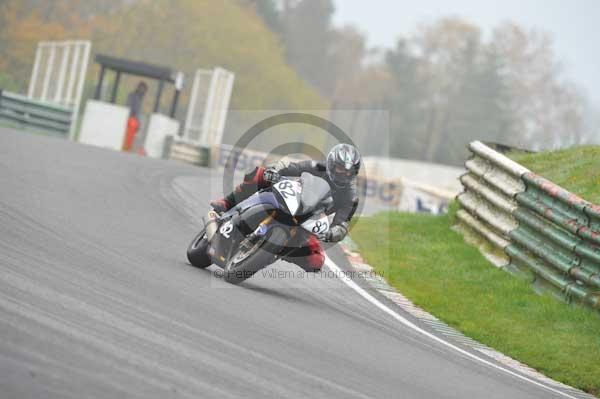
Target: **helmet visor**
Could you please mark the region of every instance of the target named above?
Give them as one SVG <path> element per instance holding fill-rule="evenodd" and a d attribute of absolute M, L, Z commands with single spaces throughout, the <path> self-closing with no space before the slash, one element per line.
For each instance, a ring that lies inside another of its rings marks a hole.
<path fill-rule="evenodd" d="M 352 169 L 347 169 L 339 165 L 335 165 L 333 173 L 333 178 L 336 184 L 346 185 L 351 182 L 356 172 Z"/>

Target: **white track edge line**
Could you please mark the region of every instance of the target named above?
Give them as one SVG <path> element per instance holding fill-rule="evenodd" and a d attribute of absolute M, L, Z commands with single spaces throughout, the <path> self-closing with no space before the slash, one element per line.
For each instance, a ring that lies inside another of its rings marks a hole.
<path fill-rule="evenodd" d="M 356 283 L 350 278 L 326 255 L 325 263 L 328 268 L 339 276 L 339 279 L 368 301 L 404 325 L 425 336 L 466 356 L 472 359 L 504 372 L 517 378 L 550 391 L 567 398 L 572 399 L 579 399 L 568 394 L 560 390 L 553 388 L 535 380 L 524 376 L 509 369 L 498 365 L 473 354 L 424 330 L 399 314 L 381 302 Z"/>

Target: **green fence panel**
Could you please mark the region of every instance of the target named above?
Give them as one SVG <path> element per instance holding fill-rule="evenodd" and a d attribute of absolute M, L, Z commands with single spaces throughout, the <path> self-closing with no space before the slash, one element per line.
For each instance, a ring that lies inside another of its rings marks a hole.
<path fill-rule="evenodd" d="M 6 102 L 1 103 L 3 107 L 3 111 L 10 111 L 17 114 L 25 114 L 34 115 L 36 118 L 50 120 L 48 121 L 62 122 L 68 125 L 71 121 L 71 113 L 58 112 L 50 109 L 38 108 L 33 108 L 25 104 Z"/>
<path fill-rule="evenodd" d="M 558 288 L 563 289 L 575 281 L 563 274 L 557 271 L 553 268 L 547 265 L 541 260 L 536 258 L 520 247 L 516 245 L 509 245 L 506 249 L 508 255 L 527 265 L 537 276 L 542 278 Z"/>
<path fill-rule="evenodd" d="M 600 205 L 591 204 L 584 210 L 585 214 L 589 216 L 590 218 L 590 228 L 594 230 L 595 231 L 599 231 L 600 233 Z"/>
<path fill-rule="evenodd" d="M 594 261 L 592 261 L 586 258 L 581 257 L 580 260 L 579 266 L 585 270 L 591 273 L 596 274 L 600 273 L 600 264 Z"/>
<path fill-rule="evenodd" d="M 522 225 L 528 226 L 542 234 L 548 239 L 559 245 L 566 250 L 573 251 L 582 240 L 580 238 L 564 229 L 558 227 L 549 221 L 526 209 L 522 208 L 519 208 L 514 211 L 513 215 L 518 222 Z"/>
<path fill-rule="evenodd" d="M 574 252 L 582 258 L 582 262 L 589 262 L 594 268 L 600 272 L 600 248 L 592 245 L 580 244 L 575 247 Z"/>
<path fill-rule="evenodd" d="M 567 251 L 561 249 L 557 246 L 553 245 L 550 241 L 545 240 L 534 231 L 524 227 L 521 227 L 511 232 L 510 236 L 513 242 L 518 244 L 523 248 L 529 251 L 564 273 L 568 273 L 575 266 L 579 264 L 578 258 Z"/>
<path fill-rule="evenodd" d="M 30 128 L 63 134 L 68 134 L 71 127 L 73 112 L 71 108 L 28 98 L 24 96 L 3 91 L 0 91 L 0 119 L 15 123 L 19 126 L 25 128 Z"/>
<path fill-rule="evenodd" d="M 583 213 L 584 209 L 591 204 L 587 201 L 586 201 L 555 184 L 544 178 L 533 173 L 529 172 L 524 174 L 522 177 L 528 187 L 535 187 L 546 193 L 546 195 L 563 203 L 576 210 L 580 213 Z"/>
<path fill-rule="evenodd" d="M 518 194 L 516 198 L 519 205 L 523 206 L 535 212 L 546 219 L 554 223 L 572 233 L 577 234 L 578 230 L 583 226 L 579 221 L 558 210 L 553 208 L 538 200 L 528 191 Z"/>
<path fill-rule="evenodd" d="M 600 246 L 600 234 L 598 231 L 586 226 L 581 226 L 577 232 L 577 235 L 581 237 L 585 240 L 591 243 L 591 244 Z"/>
<path fill-rule="evenodd" d="M 479 225 L 479 231 L 486 231 L 504 220 L 511 219 L 516 223 L 504 232 L 505 240 L 504 251 L 510 260 L 502 269 L 527 279 L 538 292 L 544 291 L 562 300 L 600 309 L 600 206 L 591 203 L 516 164 L 477 141 L 469 146 L 475 157 L 485 157 L 485 168 L 480 161 L 469 160 L 466 164 L 469 174 L 460 179 L 466 191 L 459 198 L 476 196 L 481 201 L 480 208 L 495 207 L 499 213 L 485 214 L 485 218 L 471 206 L 465 207 L 465 201 L 459 201 L 467 215 L 461 214 L 460 222 Z M 517 179 L 521 182 L 509 181 L 514 190 L 498 190 L 498 180 L 491 182 L 489 177 L 495 175 Z"/>

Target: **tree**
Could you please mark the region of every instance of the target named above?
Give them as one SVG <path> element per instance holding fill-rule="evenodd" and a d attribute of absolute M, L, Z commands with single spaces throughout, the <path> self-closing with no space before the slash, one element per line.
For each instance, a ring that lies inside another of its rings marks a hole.
<path fill-rule="evenodd" d="M 393 78 L 392 92 L 386 96 L 385 103 L 391 114 L 390 120 L 391 146 L 390 151 L 393 156 L 417 159 L 421 158 L 423 150 L 420 138 L 424 137 L 435 116 L 435 108 L 426 113 L 427 105 L 427 93 L 424 79 L 421 73 L 421 61 L 411 50 L 408 40 L 399 39 L 395 49 L 387 53 L 386 58 L 387 66 Z"/>
<path fill-rule="evenodd" d="M 505 24 L 495 30 L 491 42 L 483 41 L 478 27 L 455 18 L 447 18 L 422 27 L 414 36 L 400 39 L 396 48 L 388 53 L 386 61 L 395 83 L 393 93 L 387 97 L 392 116 L 391 126 L 394 155 L 447 163 L 461 163 L 465 157 L 465 144 L 474 139 L 491 141 L 531 149 L 563 146 L 582 142 L 586 133 L 583 120 L 585 102 L 578 89 L 563 78 L 548 36 L 535 31 L 527 32 L 514 24 Z"/>
<path fill-rule="evenodd" d="M 481 43 L 480 32 L 477 27 L 456 18 L 443 19 L 432 25 L 422 27 L 420 32 L 412 39 L 414 44 L 422 55 L 421 64 L 425 74 L 428 93 L 428 107 L 431 113 L 428 131 L 424 139 L 425 146 L 424 159 L 430 161 L 438 161 L 445 158 L 449 150 L 453 150 L 452 144 L 459 141 L 457 135 L 464 135 L 464 131 L 455 129 L 458 127 L 471 129 L 472 119 L 470 113 L 464 112 L 466 107 L 470 107 L 477 94 L 473 90 L 470 80 L 477 74 L 480 60 Z"/>
<path fill-rule="evenodd" d="M 5 22 L 0 28 L 0 46 L 3 56 L 0 60 L 0 72 L 8 79 L 19 83 L 21 90 L 25 88 L 30 74 L 37 42 L 43 40 L 59 40 L 67 38 L 83 38 L 93 40 L 93 51 L 158 64 L 164 64 L 184 72 L 187 77 L 192 77 L 196 69 L 222 66 L 237 73 L 232 102 L 234 107 L 261 109 L 286 108 L 323 108 L 326 104 L 322 98 L 299 78 L 296 72 L 286 64 L 284 52 L 275 35 L 265 28 L 261 20 L 254 14 L 234 3 L 223 3 L 217 0 L 180 0 L 175 7 L 170 1 L 117 0 L 110 2 L 98 0 L 57 0 L 49 3 L 39 0 L 9 0 L 1 6 L 0 18 Z M 122 83 L 127 86 L 127 79 Z"/>
<path fill-rule="evenodd" d="M 284 43 L 287 59 L 304 79 L 320 90 L 321 94 L 328 95 L 333 91 L 333 85 L 331 81 L 331 70 L 329 66 L 329 52 L 332 39 L 332 19 L 334 8 L 332 0 L 284 0 L 283 15 L 282 13 Z"/>
<path fill-rule="evenodd" d="M 577 88 L 563 78 L 560 65 L 556 60 L 552 47 L 552 40 L 547 34 L 534 30 L 528 31 L 512 23 L 505 23 L 494 31 L 491 45 L 503 61 L 502 73 L 511 93 L 510 107 L 517 123 L 517 130 L 521 132 L 518 144 L 535 149 L 559 147 L 580 141 L 583 128 L 583 98 Z"/>
<path fill-rule="evenodd" d="M 282 36 L 284 31 L 282 17 L 280 10 L 276 1 L 274 0 L 239 0 L 241 5 L 254 11 L 263 21 L 270 30 L 280 36 Z"/>
<path fill-rule="evenodd" d="M 356 81 L 360 79 L 364 69 L 362 63 L 366 53 L 366 39 L 364 35 L 353 26 L 349 25 L 331 31 L 331 39 L 327 56 L 327 71 L 325 74 L 329 80 L 326 85 L 329 91 L 329 97 L 336 101 L 344 98 L 341 94 L 345 87 L 353 85 Z"/>
<path fill-rule="evenodd" d="M 167 0 L 156 0 L 151 2 L 141 1 L 106 19 L 93 20 L 91 33 L 97 51 L 153 63 L 166 64 L 192 77 L 196 69 L 221 66 L 236 73 L 236 80 L 232 99 L 233 107 L 249 109 L 274 109 L 320 108 L 326 105 L 315 91 L 311 90 L 285 62 L 283 50 L 274 35 L 266 29 L 261 20 L 254 14 L 234 3 L 223 3 L 216 0 L 180 0 L 176 8 Z"/>
<path fill-rule="evenodd" d="M 362 83 L 362 74 L 365 70 L 363 63 L 369 52 L 367 48 L 365 35 L 353 26 L 334 27 L 332 23 L 334 9 L 332 0 L 237 0 L 244 6 L 259 15 L 269 29 L 279 36 L 284 47 L 288 63 L 295 68 L 303 79 L 318 89 L 320 93 L 335 102 L 339 102 L 342 91 L 346 96 L 350 93 L 357 94 L 357 98 L 346 98 L 350 103 L 357 100 L 363 95 L 351 89 Z"/>
<path fill-rule="evenodd" d="M 421 27 L 415 35 L 399 40 L 395 49 L 387 54 L 386 61 L 395 83 L 393 93 L 388 96 L 387 103 L 392 113 L 391 126 L 394 155 L 437 162 L 460 163 L 465 157 L 465 143 L 476 138 L 494 140 L 511 128 L 510 119 L 504 104 L 506 91 L 498 71 L 498 57 L 482 42 L 479 28 L 454 17 Z"/>
<path fill-rule="evenodd" d="M 12 87 L 24 90 L 27 85 L 37 44 L 40 40 L 60 40 L 66 38 L 68 34 L 67 30 L 59 23 L 44 21 L 37 11 L 24 12 L 23 5 L 15 1 L 7 1 L 0 6 L 0 13 L 3 22 L 0 28 L 0 50 L 3 55 L 0 59 L 0 71 L 5 74 L 5 79 L 10 80 Z"/>

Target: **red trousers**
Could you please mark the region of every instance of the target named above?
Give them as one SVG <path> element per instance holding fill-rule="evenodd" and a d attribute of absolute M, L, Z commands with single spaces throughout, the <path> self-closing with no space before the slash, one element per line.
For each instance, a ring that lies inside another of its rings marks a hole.
<path fill-rule="evenodd" d="M 131 151 L 138 129 L 140 124 L 138 119 L 134 116 L 130 116 L 127 122 L 126 132 L 122 148 L 123 151 Z"/>
<path fill-rule="evenodd" d="M 325 254 L 321 243 L 315 235 L 310 234 L 304 244 L 304 245 L 294 250 L 288 255 L 283 258 L 285 260 L 296 264 L 305 270 L 311 272 L 320 270 L 324 264 L 325 258 Z"/>

